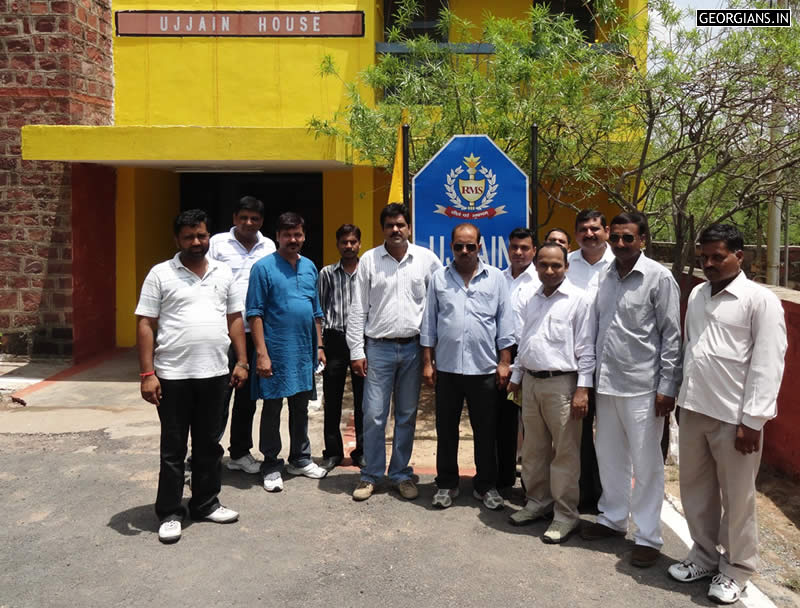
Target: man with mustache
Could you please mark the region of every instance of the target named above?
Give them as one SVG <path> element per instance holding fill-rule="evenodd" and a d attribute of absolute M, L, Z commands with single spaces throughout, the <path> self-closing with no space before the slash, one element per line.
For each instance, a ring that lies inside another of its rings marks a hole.
<path fill-rule="evenodd" d="M 575 238 L 580 248 L 568 255 L 569 266 L 567 276 L 572 284 L 587 291 L 588 297 L 593 298 L 596 291 L 600 274 L 614 261 L 614 255 L 607 243 L 609 232 L 604 214 L 595 209 L 586 209 L 579 212 L 575 221 Z M 587 414 L 582 420 L 581 451 L 580 499 L 579 508 L 582 512 L 597 513 L 597 504 L 602 492 L 594 441 L 594 424 L 596 412 L 596 403 L 595 388 L 589 388 L 589 406 Z"/>
<path fill-rule="evenodd" d="M 680 426 L 680 475 L 681 497 L 690 533 L 694 543 L 686 559 L 669 567 L 670 577 L 682 582 L 690 582 L 713 576 L 707 596 L 717 603 L 730 604 L 737 602 L 755 570 L 758 560 L 755 481 L 761 460 L 763 425 L 778 414 L 776 400 L 782 378 L 787 341 L 784 313 L 780 300 L 770 290 L 748 279 L 741 270 L 744 243 L 741 233 L 731 225 L 713 224 L 702 232 L 699 238 L 703 271 L 709 281 L 695 287 L 689 297 L 685 321 L 684 378 L 678 400 L 681 409 Z"/>
<path fill-rule="evenodd" d="M 225 264 L 206 258 L 210 238 L 207 213 L 194 208 L 181 213 L 174 221 L 175 242 L 179 251 L 172 259 L 154 266 L 144 280 L 137 309 L 137 345 L 139 358 L 142 398 L 156 406 L 161 424 L 160 469 L 155 510 L 161 523 L 158 532 L 160 542 L 171 543 L 180 540 L 185 509 L 181 503 L 184 483 L 184 462 L 190 430 L 192 437 L 193 474 L 192 495 L 188 505 L 191 519 L 227 523 L 238 520 L 238 513 L 221 505 L 218 498 L 221 486 L 221 459 L 224 452 L 219 443 L 218 426 L 228 385 L 238 388 L 246 382 L 248 370 L 242 316 L 243 303 L 230 270 Z M 228 348 L 232 342 L 237 362 L 230 373 L 228 367 Z"/>
<path fill-rule="evenodd" d="M 252 385 L 252 397 L 263 399 L 259 448 L 265 457 L 261 469 L 264 490 L 277 493 L 283 489 L 282 471 L 285 463 L 281 458 L 280 415 L 284 397 L 288 400 L 289 415 L 290 452 L 286 469 L 289 474 L 318 479 L 324 477 L 327 472 L 312 461 L 308 430 L 308 402 L 314 387 L 314 371 L 318 361 L 326 363 L 322 337 L 322 316 L 317 285 L 318 273 L 312 261 L 300 255 L 305 236 L 304 219 L 296 213 L 287 212 L 280 215 L 276 223 L 277 251 L 257 262 L 251 270 L 247 298 L 246 315 L 251 327 L 256 355 L 256 378 Z"/>

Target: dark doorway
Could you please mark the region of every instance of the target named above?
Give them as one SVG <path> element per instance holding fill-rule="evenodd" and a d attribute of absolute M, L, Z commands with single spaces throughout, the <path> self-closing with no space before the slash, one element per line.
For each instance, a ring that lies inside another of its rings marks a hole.
<path fill-rule="evenodd" d="M 233 210 L 237 201 L 244 196 L 251 195 L 264 202 L 266 209 L 262 233 L 275 241 L 275 221 L 282 212 L 293 211 L 300 214 L 305 220 L 307 237 L 302 253 L 321 268 L 323 257 L 323 208 L 322 175 L 318 173 L 301 174 L 223 173 L 183 173 L 180 182 L 181 210 L 196 208 L 204 209 L 209 215 L 212 223 L 212 234 L 230 230 Z"/>

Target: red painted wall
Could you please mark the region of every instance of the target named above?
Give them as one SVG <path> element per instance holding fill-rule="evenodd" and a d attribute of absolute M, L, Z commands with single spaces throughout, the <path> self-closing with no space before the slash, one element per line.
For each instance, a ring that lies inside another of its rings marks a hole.
<path fill-rule="evenodd" d="M 115 215 L 116 173 L 113 168 L 96 165 L 72 164 L 73 311 L 73 347 L 74 361 L 78 363 L 92 356 L 115 347 L 115 275 L 116 271 L 115 252 Z"/>
<path fill-rule="evenodd" d="M 778 397 L 778 416 L 766 424 L 764 435 L 763 462 L 791 475 L 800 476 L 800 402 L 798 402 L 798 378 L 800 378 L 800 304 L 783 300 L 787 331 L 788 342 L 783 379 Z"/>

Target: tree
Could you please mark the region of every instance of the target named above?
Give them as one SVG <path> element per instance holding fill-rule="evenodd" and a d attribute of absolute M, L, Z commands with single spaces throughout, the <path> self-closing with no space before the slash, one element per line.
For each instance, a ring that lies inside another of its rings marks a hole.
<path fill-rule="evenodd" d="M 411 127 L 410 170 L 415 173 L 456 133 L 480 133 L 489 135 L 521 168 L 530 167 L 530 125 L 538 124 L 540 137 L 540 189 L 547 197 L 550 214 L 557 203 L 579 210 L 600 188 L 586 177 L 607 171 L 609 155 L 615 148 L 611 137 L 621 124 L 621 108 L 631 105 L 634 91 L 629 60 L 612 49 L 630 33 L 622 28 L 611 28 L 606 35 L 610 41 L 604 45 L 588 44 L 572 18 L 551 13 L 546 5 L 535 5 L 524 19 L 501 19 L 487 16 L 480 29 L 443 8 L 438 27 L 459 43 L 439 44 L 427 37 L 411 38 L 405 33 L 418 8 L 413 0 L 400 4 L 395 27 L 387 33 L 387 41 L 404 44 L 406 54 L 387 54 L 360 75 L 359 82 L 347 83 L 347 105 L 337 116 L 312 118 L 309 125 L 316 133 L 340 136 L 366 161 L 376 166 L 392 167 L 398 127 L 405 115 Z M 598 21 L 610 21 L 620 16 L 615 2 L 599 2 Z M 335 65 L 326 57 L 321 70 L 326 77 L 338 77 Z M 363 86 L 374 91 L 378 100 L 374 105 L 366 103 L 361 92 Z"/>

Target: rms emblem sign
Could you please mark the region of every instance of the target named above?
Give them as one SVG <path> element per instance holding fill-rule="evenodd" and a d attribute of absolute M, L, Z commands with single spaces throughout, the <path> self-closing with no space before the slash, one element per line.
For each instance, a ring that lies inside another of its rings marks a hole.
<path fill-rule="evenodd" d="M 487 135 L 456 135 L 413 177 L 412 192 L 414 242 L 435 252 L 444 263 L 449 263 L 451 231 L 458 224 L 468 222 L 474 224 L 481 232 L 480 254 L 485 263 L 504 268 L 509 262 L 507 237 L 515 227 L 526 227 L 528 223 L 528 177 Z"/>
<path fill-rule="evenodd" d="M 450 170 L 446 177 L 445 190 L 452 206 L 448 207 L 436 204 L 435 213 L 442 214 L 463 219 L 478 219 L 482 217 L 491 217 L 506 213 L 503 205 L 496 208 L 489 208 L 497 194 L 498 189 L 497 176 L 490 168 L 484 166 L 479 168 L 480 158 L 471 153 L 469 157 L 464 158 L 468 180 L 460 177 L 464 172 L 464 168 L 460 166 Z M 475 179 L 479 172 L 482 179 Z"/>

